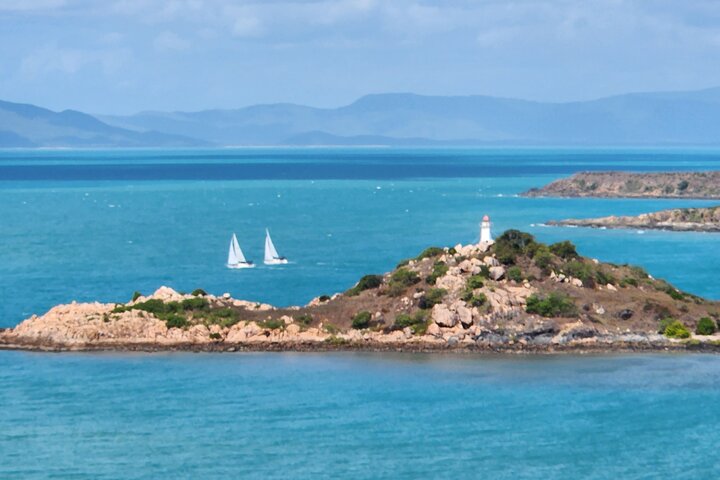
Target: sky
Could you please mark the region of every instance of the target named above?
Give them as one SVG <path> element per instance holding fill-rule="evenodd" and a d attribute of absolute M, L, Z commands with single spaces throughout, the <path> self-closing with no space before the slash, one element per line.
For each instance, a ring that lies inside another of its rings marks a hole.
<path fill-rule="evenodd" d="M 0 0 L 0 100 L 37 104 L 55 110 L 71 108 L 93 113 L 127 114 L 145 110 L 189 111 L 216 108 L 234 108 L 261 103 L 290 102 L 322 107 L 341 106 L 369 93 L 400 92 L 437 95 L 490 95 L 542 101 L 573 101 L 637 91 L 688 90 L 720 86 L 720 3 L 716 0 L 464 0 L 453 1 L 393 0 L 271 0 L 257 1 L 177 0 Z"/>

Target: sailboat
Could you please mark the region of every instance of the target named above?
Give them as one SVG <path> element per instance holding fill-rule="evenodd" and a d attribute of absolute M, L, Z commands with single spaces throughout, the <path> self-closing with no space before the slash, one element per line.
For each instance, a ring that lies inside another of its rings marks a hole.
<path fill-rule="evenodd" d="M 269 265 L 288 264 L 288 260 L 284 257 L 279 255 L 273 243 L 268 230 L 266 228 L 265 250 L 264 257 L 264 264 Z"/>
<path fill-rule="evenodd" d="M 247 261 L 240 247 L 235 233 L 233 233 L 231 240 L 228 254 L 227 267 L 233 269 L 252 268 L 255 266 L 252 261 Z"/>

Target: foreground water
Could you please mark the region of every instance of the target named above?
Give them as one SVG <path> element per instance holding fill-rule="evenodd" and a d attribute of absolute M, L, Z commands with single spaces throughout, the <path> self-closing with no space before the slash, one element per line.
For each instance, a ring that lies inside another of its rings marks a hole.
<path fill-rule="evenodd" d="M 714 169 L 720 165 L 720 150 L 602 150 L 324 149 L 253 149 L 245 150 L 0 151 L 0 326 L 12 326 L 33 313 L 42 313 L 54 304 L 76 300 L 126 301 L 136 289 L 147 293 L 164 284 L 187 292 L 200 286 L 216 294 L 231 292 L 234 296 L 286 305 L 306 302 L 315 296 L 345 290 L 363 274 L 390 270 L 401 258 L 413 256 L 428 245 L 448 245 L 477 241 L 477 223 L 484 213 L 494 218 L 496 233 L 510 227 L 530 231 L 544 241 L 570 239 L 578 244 L 581 253 L 608 261 L 636 263 L 694 293 L 720 299 L 720 285 L 715 281 L 720 262 L 716 253 L 719 235 L 709 234 L 593 230 L 540 227 L 548 219 L 638 213 L 677 206 L 711 204 L 703 201 L 570 199 L 532 199 L 516 197 L 518 193 L 579 170 L 651 170 Z M 270 228 L 279 251 L 291 259 L 291 265 L 242 271 L 224 268 L 230 234 L 235 231 L 248 258 L 261 261 L 265 226 Z"/>
<path fill-rule="evenodd" d="M 271 478 L 422 478 L 565 479 L 716 478 L 720 463 L 714 453 L 720 440 L 720 356 L 516 357 L 344 354 L 179 354 L 157 355 L 35 354 L 0 351 L 0 478 L 44 479 Z"/>

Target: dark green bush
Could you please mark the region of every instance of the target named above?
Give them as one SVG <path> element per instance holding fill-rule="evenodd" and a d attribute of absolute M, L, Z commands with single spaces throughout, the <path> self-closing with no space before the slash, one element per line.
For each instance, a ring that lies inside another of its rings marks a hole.
<path fill-rule="evenodd" d="M 683 180 L 679 182 L 677 186 L 678 191 L 682 192 L 686 190 L 688 188 L 689 184 L 690 183 L 686 180 Z"/>
<path fill-rule="evenodd" d="M 471 306 L 475 307 L 479 307 L 483 305 L 487 302 L 487 298 L 485 294 L 481 292 L 475 293 L 471 290 L 466 290 L 463 295 L 461 299 Z"/>
<path fill-rule="evenodd" d="M 632 286 L 637 287 L 638 283 L 636 279 L 631 277 L 625 277 L 620 281 L 620 286 L 624 288 L 628 286 Z"/>
<path fill-rule="evenodd" d="M 545 317 L 573 317 L 577 315 L 577 309 L 572 299 L 565 294 L 554 292 L 544 297 L 533 294 L 527 299 L 526 310 L 529 313 L 538 314 Z"/>
<path fill-rule="evenodd" d="M 208 293 L 204 290 L 200 288 L 199 288 L 192 291 L 191 295 L 196 296 L 206 296 L 207 294 Z"/>
<path fill-rule="evenodd" d="M 580 279 L 585 287 L 590 287 L 594 286 L 595 278 L 595 272 L 593 266 L 579 260 L 571 260 L 563 265 L 562 270 L 566 275 Z"/>
<path fill-rule="evenodd" d="M 268 320 L 257 322 L 258 326 L 262 328 L 267 329 L 274 330 L 284 328 L 285 324 L 283 320 L 279 319 L 268 319 Z"/>
<path fill-rule="evenodd" d="M 294 317 L 294 321 L 298 324 L 305 327 L 309 326 L 314 321 L 313 317 L 309 314 L 303 314 L 296 317 Z"/>
<path fill-rule="evenodd" d="M 370 275 L 366 275 L 361 278 L 355 286 L 345 293 L 349 296 L 356 296 L 361 292 L 367 290 L 377 288 L 382 285 L 383 279 L 382 275 L 376 275 L 372 274 Z"/>
<path fill-rule="evenodd" d="M 551 245 L 549 247 L 550 252 L 564 259 L 571 259 L 579 257 L 575 246 L 571 241 L 561 241 L 563 242 L 558 242 Z"/>
<path fill-rule="evenodd" d="M 696 333 L 700 335 L 710 335 L 714 334 L 717 330 L 716 324 L 711 318 L 707 317 L 702 317 L 698 322 L 696 329 Z"/>
<path fill-rule="evenodd" d="M 473 275 L 469 277 L 468 278 L 466 282 L 466 288 L 470 289 L 474 289 L 481 288 L 484 286 L 484 277 L 480 274 L 478 275 Z"/>
<path fill-rule="evenodd" d="M 164 319 L 167 327 L 170 328 L 184 328 L 190 325 L 186 318 L 176 314 L 170 314 Z"/>
<path fill-rule="evenodd" d="M 141 292 L 137 291 L 136 290 L 133 294 L 132 299 L 133 302 L 137 300 L 138 298 L 142 296 Z"/>
<path fill-rule="evenodd" d="M 357 329 L 365 329 L 369 327 L 372 319 L 372 314 L 368 311 L 362 311 L 353 316 L 352 321 L 352 328 Z"/>
<path fill-rule="evenodd" d="M 444 249 L 439 247 L 428 247 L 415 258 L 419 261 L 425 258 L 435 257 L 445 253 Z"/>
<path fill-rule="evenodd" d="M 517 266 L 513 266 L 507 269 L 506 275 L 508 279 L 517 282 L 522 282 L 523 278 L 523 274 L 521 269 Z"/>
<path fill-rule="evenodd" d="M 514 264 L 518 255 L 535 253 L 533 251 L 538 247 L 532 235 L 516 230 L 508 230 L 497 238 L 493 248 L 497 258 L 502 264 Z"/>
<path fill-rule="evenodd" d="M 425 293 L 419 300 L 419 308 L 424 309 L 431 309 L 435 305 L 441 303 L 443 298 L 447 294 L 447 290 L 439 288 L 432 288 Z"/>
<path fill-rule="evenodd" d="M 328 301 L 332 299 L 331 298 L 329 295 L 322 295 L 317 299 L 321 302 L 323 302 L 323 303 Z"/>
<path fill-rule="evenodd" d="M 419 282 L 420 278 L 416 272 L 403 268 L 402 268 L 395 271 L 391 276 L 389 284 L 388 294 L 391 296 L 400 296 L 406 288 Z"/>
<path fill-rule="evenodd" d="M 547 246 L 541 245 L 535 252 L 533 259 L 536 266 L 544 271 L 548 271 L 552 267 L 554 263 L 554 258 Z"/>
<path fill-rule="evenodd" d="M 428 323 L 427 315 L 423 311 L 419 311 L 412 315 L 402 313 L 396 316 L 393 326 L 394 329 L 403 329 L 407 327 L 411 327 L 413 333 L 420 335 L 425 333 L 427 329 Z"/>
<path fill-rule="evenodd" d="M 603 285 L 609 285 L 607 284 L 616 285 L 617 281 L 613 275 L 606 271 L 601 268 L 596 268 L 595 275 L 595 280 L 598 284 Z"/>
<path fill-rule="evenodd" d="M 209 338 L 213 340 L 218 340 L 222 339 L 222 335 L 220 333 L 214 332 L 212 333 L 210 333 Z"/>
<path fill-rule="evenodd" d="M 689 330 L 679 321 L 675 320 L 666 327 L 664 331 L 664 335 L 670 338 L 675 338 L 680 339 L 689 338 L 691 334 Z"/>
<path fill-rule="evenodd" d="M 196 297 L 194 298 L 184 299 L 181 303 L 182 308 L 185 310 L 203 310 L 209 308 L 209 302 L 207 299 L 200 297 Z"/>
<path fill-rule="evenodd" d="M 434 263 L 432 273 L 426 277 L 426 283 L 433 285 L 436 283 L 437 279 L 443 276 L 448 272 L 449 268 L 444 262 L 438 261 Z"/>

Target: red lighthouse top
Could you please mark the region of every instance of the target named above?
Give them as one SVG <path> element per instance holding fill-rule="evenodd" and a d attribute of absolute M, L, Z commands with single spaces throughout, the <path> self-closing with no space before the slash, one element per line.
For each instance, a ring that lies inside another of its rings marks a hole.
<path fill-rule="evenodd" d="M 488 215 L 484 215 L 484 216 L 482 220 L 484 222 L 488 222 L 490 220 Z"/>

